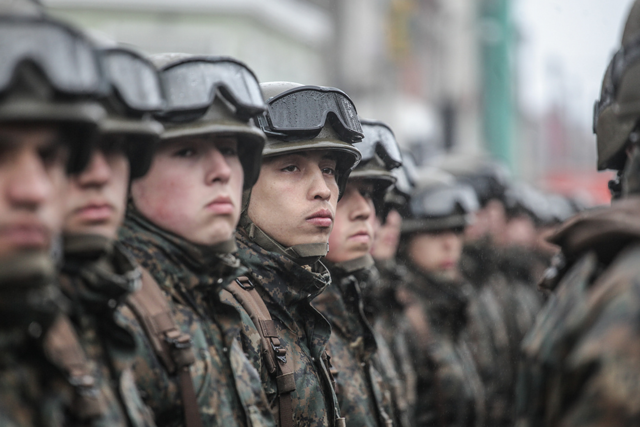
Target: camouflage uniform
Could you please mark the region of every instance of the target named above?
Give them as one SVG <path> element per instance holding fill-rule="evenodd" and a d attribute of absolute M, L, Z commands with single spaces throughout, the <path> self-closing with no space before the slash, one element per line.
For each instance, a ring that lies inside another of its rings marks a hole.
<path fill-rule="evenodd" d="M 378 351 L 378 347 L 374 333 L 365 315 L 360 287 L 362 272 L 373 267 L 373 260 L 369 255 L 349 261 L 335 264 L 325 261 L 331 274 L 331 283 L 324 292 L 315 299 L 313 305 L 330 322 L 332 330 L 328 350 L 337 373 L 337 394 L 341 412 L 347 422 L 347 426 L 378 426 L 393 425 L 393 412 L 390 400 L 391 396 L 388 384 L 377 369 L 373 360 Z"/>
<path fill-rule="evenodd" d="M 640 394 L 638 390 L 640 367 L 640 349 L 638 345 L 640 294 L 637 278 L 639 274 L 640 240 L 640 198 L 631 198 L 614 204 L 610 208 L 584 213 L 565 224 L 551 240 L 561 247 L 565 262 L 556 266 L 545 285 L 554 291 L 523 343 L 523 360 L 520 371 L 517 396 L 518 426 L 628 426 L 640 423 Z"/>
<path fill-rule="evenodd" d="M 238 337 L 243 326 L 238 311 L 220 300 L 220 293 L 223 286 L 245 271 L 233 254 L 191 244 L 178 237 L 156 227 L 133 209 L 129 211 L 120 235 L 121 242 L 153 277 L 164 292 L 180 329 L 191 336 L 196 362 L 190 369 L 204 426 L 275 426 L 262 389 L 259 376 L 242 351 Z M 144 330 L 129 307 L 123 307 L 122 314 L 124 319 L 134 331 L 141 348 L 134 364 L 134 374 L 144 400 L 152 408 L 159 426 L 182 426 L 184 414 L 177 377 L 168 373 L 154 351 Z"/>
<path fill-rule="evenodd" d="M 73 387 L 66 380 L 62 372 L 51 361 L 44 351 L 42 339 L 56 320 L 62 317 L 58 291 L 52 284 L 54 280 L 54 267 L 46 255 L 39 255 L 25 260 L 22 256 L 0 260 L 0 425 L 10 427 L 34 426 L 51 427 L 61 427 L 70 424 L 69 413 L 74 397 Z"/>
<path fill-rule="evenodd" d="M 471 320 L 466 333 L 469 337 L 472 353 L 485 387 L 487 406 L 487 420 L 490 425 L 512 426 L 515 414 L 513 408 L 514 404 L 515 382 L 519 356 L 519 346 L 529 324 L 525 322 L 531 318 L 528 312 L 518 308 L 518 301 L 514 295 L 513 289 L 507 281 L 504 275 L 498 268 L 500 261 L 498 252 L 489 239 L 486 238 L 465 246 L 461 262 L 461 268 L 466 278 L 473 284 L 477 297 L 471 300 L 468 312 Z"/>
<path fill-rule="evenodd" d="M 478 426 L 484 425 L 485 415 L 485 398 L 482 383 L 477 371 L 464 331 L 468 324 L 468 303 L 472 296 L 472 290 L 462 282 L 444 281 L 411 268 L 412 277 L 401 292 L 401 299 L 405 304 L 412 331 L 409 343 L 412 357 L 415 362 L 418 377 L 416 419 L 417 425 Z"/>
<path fill-rule="evenodd" d="M 410 335 L 410 325 L 404 311 L 404 305 L 398 298 L 397 291 L 404 286 L 409 277 L 408 270 L 394 260 L 387 261 L 376 261 L 376 266 L 380 274 L 380 286 L 378 292 L 375 292 L 373 298 L 378 301 L 377 307 L 378 311 L 373 323 L 378 343 L 382 341 L 386 344 L 380 346 L 380 356 L 386 358 L 391 357 L 398 384 L 394 386 L 394 401 L 397 405 L 396 412 L 399 419 L 399 425 L 408 426 L 414 425 L 413 414 L 415 413 L 417 380 L 415 368 L 409 350 L 408 340 Z M 389 349 L 389 357 L 382 354 L 385 346 Z M 386 362 L 384 366 L 389 366 Z"/>
<path fill-rule="evenodd" d="M 323 263 L 300 264 L 274 247 L 272 252 L 254 242 L 243 229 L 239 229 L 237 239 L 240 260 L 250 268 L 249 278 L 264 301 L 274 321 L 278 337 L 289 358 L 293 361 L 296 390 L 291 393 L 294 425 L 302 427 L 334 426 L 340 417 L 335 393 L 333 389 L 329 363 L 325 351 L 331 331 L 329 322 L 311 305 L 311 301 L 327 288 L 330 282 L 330 275 Z M 243 316 L 242 344 L 245 352 L 260 374 L 262 382 L 276 419 L 279 419 L 276 377 L 271 375 L 263 359 L 263 351 L 260 335 L 250 316 L 238 301 L 229 294 L 229 301 L 235 301 Z"/>
<path fill-rule="evenodd" d="M 118 307 L 136 287 L 139 283 L 140 273 L 132 259 L 118 246 L 101 236 L 76 235 L 65 237 L 65 260 L 60 279 L 60 285 L 63 292 L 73 303 L 70 317 L 83 349 L 88 357 L 89 368 L 95 381 L 95 387 L 103 397 L 103 407 L 101 416 L 92 421 L 91 425 L 100 426 L 150 426 L 155 425 L 148 410 L 140 398 L 131 371 L 131 366 L 136 350 L 135 340 L 132 334 L 117 322 L 115 313 Z"/>

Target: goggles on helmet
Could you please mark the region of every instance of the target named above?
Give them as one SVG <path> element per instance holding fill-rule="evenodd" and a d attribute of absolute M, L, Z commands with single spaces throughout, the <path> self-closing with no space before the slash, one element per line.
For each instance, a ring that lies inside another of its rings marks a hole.
<path fill-rule="evenodd" d="M 75 29 L 55 21 L 47 19 L 1 16 L 0 21 L 0 56 L 3 60 L 0 64 L 0 94 L 10 89 L 16 68 L 26 61 L 37 65 L 55 91 L 65 95 L 81 96 L 94 95 L 105 95 L 108 91 L 99 57 L 90 41 Z"/>
<path fill-rule="evenodd" d="M 199 119 L 205 114 L 217 96 L 221 96 L 226 102 L 235 108 L 235 115 L 242 120 L 247 120 L 261 113 L 265 110 L 264 102 L 258 80 L 252 71 L 242 63 L 231 58 L 219 57 L 196 56 L 168 65 L 160 70 L 160 75 L 165 91 L 166 108 L 160 115 L 162 120 L 177 122 L 185 122 Z"/>
<path fill-rule="evenodd" d="M 458 184 L 451 186 L 441 186 L 418 194 L 414 194 L 411 200 L 411 206 L 412 216 L 416 218 L 441 217 L 459 213 L 469 214 L 477 211 L 479 207 L 478 199 L 473 189 L 467 185 Z"/>
<path fill-rule="evenodd" d="M 385 165 L 388 169 L 395 169 L 402 165 L 402 156 L 394 135 L 392 131 L 388 126 L 381 122 L 364 120 L 361 122 L 364 135 L 362 142 L 358 144 L 357 148 L 362 154 L 362 163 L 365 163 L 373 158 L 376 154 L 384 161 Z"/>
<path fill-rule="evenodd" d="M 302 86 L 291 89 L 273 97 L 267 101 L 267 112 L 266 117 L 259 117 L 258 120 L 264 132 L 268 135 L 279 137 L 294 136 L 305 137 L 309 136 L 313 137 L 320 132 L 328 120 L 341 139 L 352 143 L 361 141 L 364 136 L 355 106 L 347 94 L 338 89 L 315 86 Z"/>
<path fill-rule="evenodd" d="M 132 51 L 120 48 L 108 48 L 101 51 L 103 61 L 107 76 L 115 91 L 125 106 L 132 111 L 140 114 L 162 110 L 164 102 L 159 76 L 153 64 L 145 58 Z"/>

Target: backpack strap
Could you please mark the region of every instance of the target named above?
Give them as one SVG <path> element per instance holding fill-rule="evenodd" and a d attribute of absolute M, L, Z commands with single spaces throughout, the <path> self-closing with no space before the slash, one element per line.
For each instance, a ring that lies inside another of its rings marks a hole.
<path fill-rule="evenodd" d="M 43 342 L 44 350 L 50 361 L 62 370 L 75 391 L 72 406 L 72 411 L 80 420 L 85 421 L 98 418 L 107 413 L 107 406 L 104 396 L 98 388 L 86 355 L 80 344 L 79 339 L 69 319 L 65 316 L 59 316 L 47 332 Z"/>
<path fill-rule="evenodd" d="M 279 427 L 294 427 L 293 418 L 293 411 L 291 394 L 296 388 L 294 376 L 294 368 L 291 359 L 287 357 L 286 349 L 281 346 L 281 342 L 277 335 L 276 327 L 262 298 L 248 278 L 244 276 L 238 278 L 226 288 L 244 308 L 254 323 L 261 337 L 262 355 L 269 373 L 276 376 L 279 404 Z"/>
<path fill-rule="evenodd" d="M 155 280 L 148 271 L 142 268 L 142 286 L 138 291 L 130 295 L 126 303 L 133 312 L 143 328 L 150 342 L 155 353 L 170 375 L 178 375 L 180 389 L 184 411 L 185 427 L 199 427 L 203 426 L 193 382 L 190 371 L 190 366 L 195 363 L 195 357 L 192 346 L 191 336 L 181 331 L 178 327 L 166 298 L 164 294 Z"/>

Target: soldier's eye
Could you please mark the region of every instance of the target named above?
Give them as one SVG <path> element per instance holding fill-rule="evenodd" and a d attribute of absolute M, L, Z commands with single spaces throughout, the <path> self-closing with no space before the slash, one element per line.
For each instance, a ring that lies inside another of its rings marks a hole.
<path fill-rule="evenodd" d="M 294 172 L 299 170 L 300 169 L 296 166 L 294 165 L 290 165 L 280 169 L 284 172 Z"/>
<path fill-rule="evenodd" d="M 197 153 L 195 149 L 191 148 L 184 148 L 175 152 L 174 156 L 184 158 L 188 158 L 193 157 Z"/>

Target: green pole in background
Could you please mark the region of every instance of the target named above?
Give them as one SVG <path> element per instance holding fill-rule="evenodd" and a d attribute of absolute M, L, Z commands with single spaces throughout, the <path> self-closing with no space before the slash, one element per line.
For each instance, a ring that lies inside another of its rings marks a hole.
<path fill-rule="evenodd" d="M 514 66 L 512 58 L 514 40 L 510 9 L 511 0 L 480 0 L 479 23 L 481 48 L 482 92 L 483 129 L 485 146 L 492 156 L 502 161 L 514 172 L 515 160 L 514 151 L 514 142 L 515 128 Z"/>

